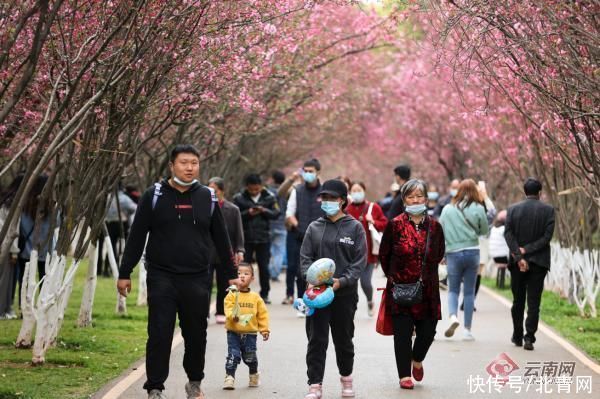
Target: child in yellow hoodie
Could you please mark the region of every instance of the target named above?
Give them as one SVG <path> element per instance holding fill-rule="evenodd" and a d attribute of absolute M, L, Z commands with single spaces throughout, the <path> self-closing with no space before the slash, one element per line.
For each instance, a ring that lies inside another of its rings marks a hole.
<path fill-rule="evenodd" d="M 239 264 L 238 269 L 238 276 L 239 282 L 237 287 L 233 286 L 229 288 L 229 292 L 224 301 L 224 307 L 226 320 L 225 327 L 227 331 L 228 353 L 225 366 L 226 374 L 223 389 L 230 390 L 235 389 L 235 374 L 237 367 L 242 359 L 249 368 L 249 387 L 259 387 L 258 361 L 256 353 L 257 348 L 256 343 L 258 332 L 262 335 L 264 341 L 268 340 L 270 334 L 269 327 L 269 316 L 265 303 L 258 293 L 250 291 L 249 285 L 254 279 L 254 270 L 250 264 Z"/>

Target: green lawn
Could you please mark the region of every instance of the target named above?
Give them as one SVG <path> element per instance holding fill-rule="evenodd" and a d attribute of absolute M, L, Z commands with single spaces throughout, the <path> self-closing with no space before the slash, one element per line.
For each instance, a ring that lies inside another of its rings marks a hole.
<path fill-rule="evenodd" d="M 45 399 L 88 398 L 108 381 L 117 376 L 145 354 L 147 308 L 134 306 L 137 295 L 137 274 L 132 277 L 134 288 L 128 299 L 128 316 L 119 316 L 115 314 L 116 291 L 113 278 L 99 278 L 95 298 L 93 317 L 93 328 L 77 328 L 76 324 L 81 298 L 87 263 L 83 263 L 80 267 L 62 329 L 59 335 L 57 347 L 49 350 L 46 357 L 47 365 L 39 367 L 31 366 L 31 350 L 15 349 L 14 344 L 21 324 L 20 320 L 0 320 L 0 399 L 26 398 Z"/>
<path fill-rule="evenodd" d="M 570 303 L 565 299 L 554 293 L 549 291 L 544 291 L 542 298 L 540 313 L 541 319 L 558 333 L 576 346 L 597 362 L 600 362 L 600 318 L 581 317 L 576 305 Z M 510 281 L 507 272 L 507 289 L 501 290 L 495 287 L 495 279 L 483 278 L 481 283 L 494 290 L 512 301 L 512 294 L 510 290 Z M 600 308 L 600 300 L 596 307 Z"/>

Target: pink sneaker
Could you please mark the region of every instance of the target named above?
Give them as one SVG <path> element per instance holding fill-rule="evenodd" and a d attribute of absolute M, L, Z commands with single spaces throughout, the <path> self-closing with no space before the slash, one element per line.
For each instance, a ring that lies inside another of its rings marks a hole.
<path fill-rule="evenodd" d="M 216 323 L 219 324 L 225 324 L 226 320 L 226 317 L 223 315 L 216 315 Z"/>
<path fill-rule="evenodd" d="M 307 394 L 305 395 L 304 399 L 321 399 L 322 395 L 322 385 L 320 384 L 313 384 L 309 386 L 309 390 Z"/>
<path fill-rule="evenodd" d="M 353 380 L 352 376 L 348 376 L 344 377 L 343 376 L 339 379 L 342 385 L 342 397 L 354 397 L 355 393 L 353 387 Z"/>

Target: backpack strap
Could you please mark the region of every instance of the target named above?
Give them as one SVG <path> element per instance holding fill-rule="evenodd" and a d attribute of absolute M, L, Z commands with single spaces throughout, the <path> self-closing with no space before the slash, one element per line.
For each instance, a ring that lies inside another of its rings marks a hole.
<path fill-rule="evenodd" d="M 152 201 L 152 209 L 154 210 L 156 206 L 159 196 L 163 195 L 162 194 L 161 189 L 162 188 L 162 184 L 158 182 L 157 181 L 154 185 L 155 189 L 154 188 L 154 193 Z"/>
<path fill-rule="evenodd" d="M 211 194 L 211 207 L 210 214 L 212 217 L 216 204 L 218 203 L 218 199 L 216 193 L 214 189 L 210 187 L 206 187 L 210 190 Z"/>

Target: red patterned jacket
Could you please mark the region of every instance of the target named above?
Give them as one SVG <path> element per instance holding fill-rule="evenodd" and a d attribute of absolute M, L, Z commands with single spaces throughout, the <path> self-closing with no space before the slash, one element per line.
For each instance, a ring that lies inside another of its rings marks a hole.
<path fill-rule="evenodd" d="M 439 262 L 444 258 L 445 244 L 443 230 L 440 224 L 429 216 L 417 227 L 404 212 L 388 223 L 383 235 L 379 255 L 383 271 L 388 279 L 386 290 L 386 315 L 403 313 L 411 315 L 415 320 L 430 319 L 441 320 L 441 310 L 439 289 L 438 268 Z M 421 273 L 422 261 L 425 248 L 427 229 L 430 229 L 429 246 L 426 259 L 426 268 L 423 274 L 423 302 L 409 307 L 400 307 L 393 302 L 391 293 L 392 281 L 398 283 L 412 283 L 417 282 Z"/>

